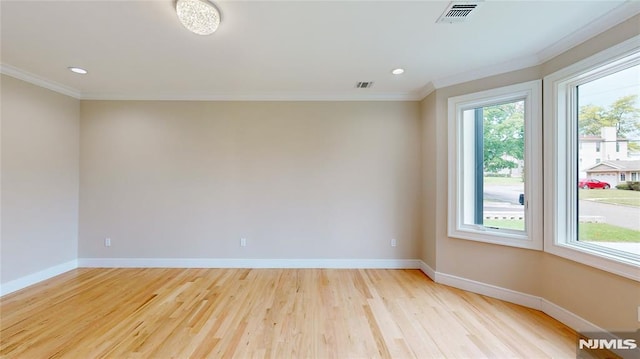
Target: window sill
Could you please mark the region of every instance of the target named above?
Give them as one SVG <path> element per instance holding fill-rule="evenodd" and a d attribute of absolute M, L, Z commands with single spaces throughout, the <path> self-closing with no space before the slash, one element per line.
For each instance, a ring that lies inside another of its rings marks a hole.
<path fill-rule="evenodd" d="M 526 234 L 521 232 L 506 230 L 478 229 L 465 228 L 463 229 L 450 229 L 448 235 L 450 238 L 454 238 L 474 241 L 499 245 L 536 250 L 542 250 L 542 243 L 539 241 L 533 241 L 528 239 Z"/>
<path fill-rule="evenodd" d="M 586 245 L 567 243 L 545 243 L 545 252 L 576 262 L 640 282 L 640 263 L 610 255 L 596 248 L 589 248 L 594 245 Z"/>

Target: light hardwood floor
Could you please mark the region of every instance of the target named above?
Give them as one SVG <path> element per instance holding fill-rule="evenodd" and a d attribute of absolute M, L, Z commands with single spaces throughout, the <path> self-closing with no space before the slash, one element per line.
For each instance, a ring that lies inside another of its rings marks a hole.
<path fill-rule="evenodd" d="M 576 358 L 576 336 L 575 332 L 541 312 L 437 284 L 417 270 L 260 269 L 78 269 L 0 299 L 0 357 L 7 358 L 206 358 L 441 358 L 517 357 L 524 358 Z"/>

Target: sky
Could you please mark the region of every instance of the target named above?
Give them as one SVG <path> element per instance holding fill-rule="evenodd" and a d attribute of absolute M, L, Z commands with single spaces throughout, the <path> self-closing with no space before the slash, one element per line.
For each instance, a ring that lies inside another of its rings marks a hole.
<path fill-rule="evenodd" d="M 640 65 L 635 66 L 627 69 L 610 75 L 593 81 L 580 86 L 580 102 L 579 106 L 590 104 L 601 106 L 608 109 L 611 104 L 620 97 L 633 94 L 640 95 Z M 636 106 L 640 107 L 640 103 L 636 103 Z"/>
<path fill-rule="evenodd" d="M 579 86 L 579 106 L 591 104 L 603 107 L 605 110 L 609 110 L 612 103 L 616 100 L 624 96 L 635 94 L 638 96 L 635 106 L 640 108 L 640 64 Z M 626 134 L 626 138 L 630 141 L 640 143 L 640 131 L 633 131 Z M 636 118 L 636 121 L 640 122 L 640 118 Z M 636 128 L 640 128 L 639 124 Z"/>

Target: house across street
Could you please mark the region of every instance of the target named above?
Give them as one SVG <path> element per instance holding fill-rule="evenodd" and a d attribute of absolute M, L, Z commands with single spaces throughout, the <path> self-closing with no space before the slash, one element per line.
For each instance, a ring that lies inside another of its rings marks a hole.
<path fill-rule="evenodd" d="M 608 183 L 613 187 L 620 183 L 624 183 L 628 181 L 640 181 L 640 160 L 616 160 L 612 161 L 604 161 L 585 169 L 588 178 L 595 179 Z"/>

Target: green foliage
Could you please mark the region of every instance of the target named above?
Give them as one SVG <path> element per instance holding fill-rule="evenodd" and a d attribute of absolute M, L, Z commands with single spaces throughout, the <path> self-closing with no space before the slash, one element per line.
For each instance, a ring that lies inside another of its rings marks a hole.
<path fill-rule="evenodd" d="M 627 190 L 636 191 L 640 191 L 640 182 L 638 181 L 628 181 L 625 183 L 623 183 L 616 185 L 616 188 L 620 190 Z"/>
<path fill-rule="evenodd" d="M 484 173 L 496 173 L 502 170 L 517 168 L 519 161 L 524 159 L 524 101 L 483 107 L 484 163 Z M 640 109 L 636 105 L 638 101 L 638 94 L 622 96 L 606 108 L 590 104 L 581 106 L 579 112 L 579 135 L 601 135 L 601 127 L 616 127 L 618 137 L 640 136 Z M 640 143 L 628 142 L 629 151 L 640 151 Z"/>
<path fill-rule="evenodd" d="M 620 227 L 604 223 L 579 223 L 579 240 L 583 241 L 600 242 L 629 242 L 636 243 L 640 242 L 640 231 Z M 493 227 L 504 229 L 523 230 L 525 229 L 525 224 L 524 220 L 493 219 L 494 220 L 484 219 L 484 226 Z"/>
<path fill-rule="evenodd" d="M 634 94 L 621 97 L 615 101 L 607 108 L 590 104 L 582 105 L 579 110 L 579 131 L 580 135 L 600 135 L 600 129 L 603 127 L 616 127 L 618 137 L 625 137 L 640 131 L 640 109 L 635 105 L 638 101 L 638 95 Z M 634 146 L 634 143 L 629 143 L 630 147 Z"/>
<path fill-rule="evenodd" d="M 631 188 L 628 183 L 622 183 L 617 185 L 616 184 L 616 189 L 621 190 L 631 190 Z"/>
<path fill-rule="evenodd" d="M 505 104 L 483 107 L 484 161 L 484 171 L 490 173 L 494 173 L 504 169 L 516 168 L 519 164 L 515 161 L 524 159 L 524 101 Z"/>
<path fill-rule="evenodd" d="M 627 181 L 627 183 L 626 183 L 629 187 L 632 190 L 636 191 L 640 191 L 640 182 L 638 181 Z"/>
<path fill-rule="evenodd" d="M 607 117 L 606 111 L 603 107 L 589 104 L 580 107 L 579 116 L 579 131 L 580 135 L 600 135 L 600 130 L 602 127 L 613 126 L 615 125 L 605 117 Z"/>
<path fill-rule="evenodd" d="M 525 231 L 525 224 L 524 220 L 512 219 L 484 219 L 483 225 L 487 227 L 492 227 L 504 229 L 509 229 Z"/>

